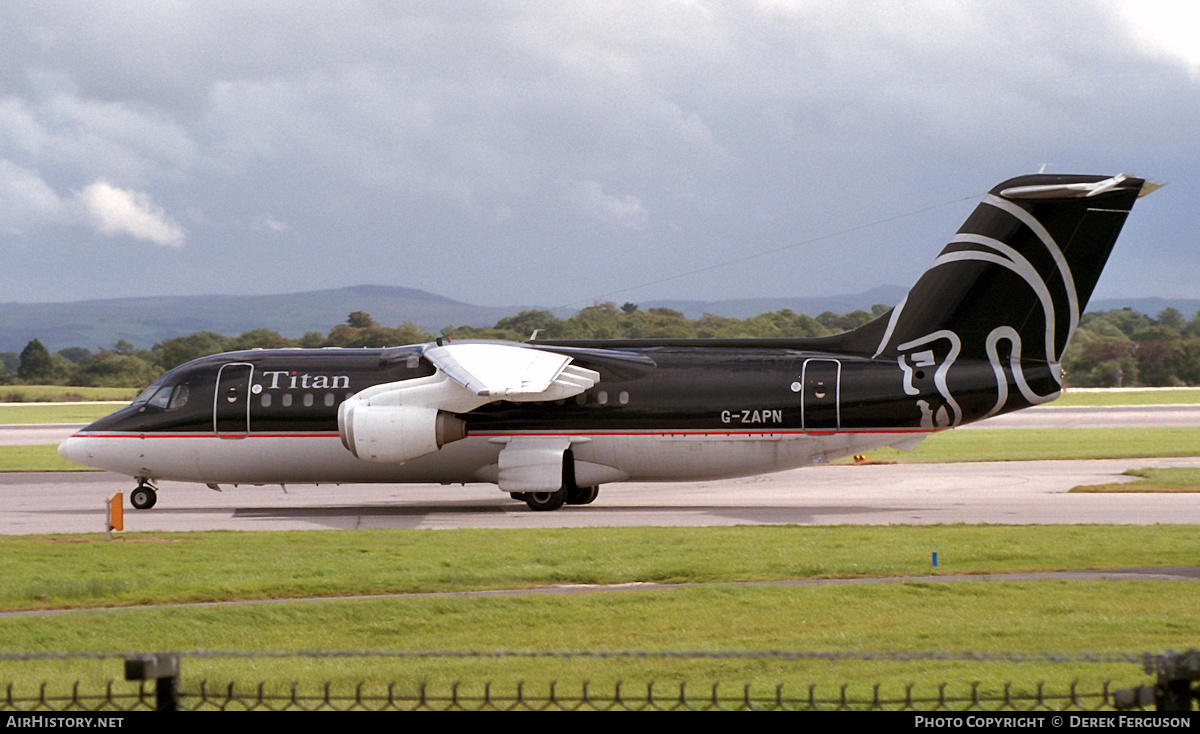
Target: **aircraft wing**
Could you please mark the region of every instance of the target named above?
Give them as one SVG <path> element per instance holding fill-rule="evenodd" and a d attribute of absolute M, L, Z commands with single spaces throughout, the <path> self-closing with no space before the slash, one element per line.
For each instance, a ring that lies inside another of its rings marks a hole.
<path fill-rule="evenodd" d="M 425 349 L 423 355 L 450 379 L 480 397 L 518 401 L 555 400 L 576 395 L 592 387 L 600 378 L 597 372 L 572 364 L 572 357 L 552 352 L 501 343 L 468 343 L 436 346 Z"/>
<path fill-rule="evenodd" d="M 592 387 L 601 378 L 598 372 L 571 363 L 573 357 L 510 343 L 467 343 L 426 346 L 421 352 L 438 370 L 435 375 L 374 386 L 346 399 L 339 408 L 338 425 L 343 443 L 356 457 L 372 461 L 400 463 L 438 450 L 443 444 L 465 437 L 464 422 L 455 415 L 465 413 L 489 403 L 504 400 L 521 402 L 557 400 L 577 395 Z"/>

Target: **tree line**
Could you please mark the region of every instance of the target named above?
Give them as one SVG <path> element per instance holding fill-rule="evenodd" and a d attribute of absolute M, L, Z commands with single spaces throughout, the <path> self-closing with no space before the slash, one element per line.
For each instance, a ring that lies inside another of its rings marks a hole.
<path fill-rule="evenodd" d="M 52 354 L 35 338 L 19 353 L 0 353 L 0 384 L 49 384 L 98 387 L 142 387 L 173 367 L 209 354 L 255 348 L 384 347 L 433 341 L 434 335 L 407 321 L 396 328 L 380 325 L 366 312 L 357 311 L 327 333 L 312 331 L 294 340 L 267 329 L 254 329 L 234 337 L 203 331 L 158 342 L 149 349 L 139 349 L 123 340 L 108 348 L 69 347 Z M 443 337 L 525 341 L 535 334 L 542 339 L 698 338 L 773 338 L 826 336 L 859 327 L 889 310 L 883 305 L 839 315 L 827 311 L 814 318 L 785 309 L 742 319 L 705 314 L 694 320 L 673 309 L 653 308 L 643 311 L 636 303 L 592 305 L 563 320 L 546 310 L 528 310 L 500 320 L 492 327 L 448 327 L 442 330 Z M 1068 386 L 1171 386 L 1200 385 L 1200 312 L 1189 321 L 1177 310 L 1167 307 L 1155 319 L 1129 309 L 1085 313 L 1062 361 Z"/>

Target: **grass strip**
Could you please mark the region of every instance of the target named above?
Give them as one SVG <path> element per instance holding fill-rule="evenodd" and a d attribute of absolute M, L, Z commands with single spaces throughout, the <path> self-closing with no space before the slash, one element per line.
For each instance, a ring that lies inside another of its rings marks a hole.
<path fill-rule="evenodd" d="M 68 461 L 57 454 L 57 445 L 24 445 L 0 446 L 0 472 L 32 472 L 95 471 L 97 470 Z"/>
<path fill-rule="evenodd" d="M 850 586 L 780 587 L 723 584 L 740 580 L 933 574 L 930 552 L 939 551 L 938 573 L 982 573 L 1195 564 L 1197 528 L 1185 526 L 948 526 L 847 527 L 609 528 L 562 530 L 382 530 L 252 533 L 225 532 L 137 534 L 107 544 L 96 536 L 0 537 L 0 589 L 4 609 L 235 599 L 258 599 L 589 583 L 710 582 L 670 590 L 626 589 L 590 593 L 342 599 L 223 606 L 162 606 L 0 618 L 6 652 L 398 650 L 525 651 L 681 650 L 1141 652 L 1188 648 L 1200 641 L 1200 616 L 1195 583 L 1142 581 L 926 582 Z M 655 691 L 710 690 L 713 683 L 772 692 L 779 683 L 794 697 L 815 684 L 818 696 L 835 697 L 845 683 L 851 695 L 869 699 L 877 681 L 884 695 L 903 697 L 906 684 L 915 683 L 916 695 L 934 696 L 943 682 L 951 695 L 968 696 L 972 682 L 981 681 L 980 693 L 1000 694 L 1006 682 L 1014 693 L 1100 687 L 1107 680 L 1126 687 L 1146 682 L 1138 664 L 941 661 L 686 660 L 566 658 L 184 658 L 184 690 L 200 686 L 286 692 L 292 682 L 314 695 L 329 687 L 350 696 L 360 682 L 368 694 L 414 693 L 424 684 L 434 691 L 479 694 L 488 682 L 495 693 L 513 693 L 517 685 L 595 691 L 616 683 L 656 683 Z M 94 688 L 121 677 L 119 660 L 0 662 L 0 681 L 19 695 L 35 695 L 44 681 L 50 691 Z"/>
<path fill-rule="evenodd" d="M 1200 610 L 1195 603 L 1195 585 L 1187 582 L 978 582 L 866 586 L 776 587 L 697 586 L 670 591 L 610 591 L 596 594 L 356 600 L 201 608 L 161 608 L 0 619 L 7 651 L 91 651 L 230 650 L 234 651 L 369 650 L 533 651 L 686 650 L 1073 652 L 1164 650 L 1192 645 L 1200 635 Z M 294 680 L 303 690 L 318 691 L 325 685 L 350 694 L 361 681 L 377 694 L 389 683 L 411 696 L 422 683 L 446 691 L 456 683 L 478 694 L 485 682 L 510 692 L 520 681 L 529 686 L 610 686 L 617 681 L 654 682 L 658 691 L 676 691 L 683 681 L 699 693 L 718 681 L 766 687 L 783 684 L 795 695 L 814 684 L 828 697 L 849 682 L 854 693 L 869 698 L 872 683 L 885 682 L 891 695 L 901 695 L 905 684 L 920 682 L 919 692 L 930 696 L 944 682 L 965 694 L 974 681 L 984 681 L 980 691 L 998 695 L 1011 680 L 1014 693 L 1034 694 L 1039 683 L 1064 693 L 1071 683 L 1097 688 L 1105 680 L 1129 687 L 1145 681 L 1138 663 L 1037 663 L 954 661 L 691 660 L 567 658 L 449 658 L 313 658 L 186 659 L 182 665 L 184 689 L 194 691 L 202 679 L 219 690 L 229 684 L 250 692 L 262 680 L 267 692 L 284 693 Z M 46 680 L 65 687 L 78 680 L 85 689 L 120 677 L 120 660 L 97 663 L 44 661 L 0 663 L 0 680 L 26 692 Z"/>
<path fill-rule="evenodd" d="M 0 388 L 0 403 L 54 403 L 88 401 L 116 401 L 129 402 L 140 392 L 141 388 L 133 387 L 90 387 L 47 385 L 11 385 Z"/>
<path fill-rule="evenodd" d="M 1123 475 L 1141 477 L 1139 481 L 1093 485 L 1085 485 L 1072 488 L 1070 492 L 1085 493 L 1177 492 L 1200 492 L 1200 469 L 1186 468 L 1146 468 L 1126 470 Z"/>
<path fill-rule="evenodd" d="M 1200 388 L 1158 389 L 1117 389 L 1112 389 L 1080 391 L 1068 389 L 1050 405 L 1067 407 L 1082 406 L 1161 405 L 1174 404 L 1200 404 Z"/>
<path fill-rule="evenodd" d="M 678 583 L 988 573 L 1195 565 L 1200 549 L 1196 528 L 1187 526 L 946 526 L 846 527 L 751 526 L 696 528 L 598 528 L 522 530 L 352 530 L 128 534 L 106 543 L 101 535 L 0 537 L 0 610 L 49 609 L 167 603 L 516 588 L 570 584 Z M 932 567 L 932 552 L 938 552 L 939 566 Z"/>
<path fill-rule="evenodd" d="M 48 403 L 0 403 L 0 425 L 37 424 L 87 424 L 107 415 L 122 407 L 124 403 L 109 402 L 101 403 Z"/>
<path fill-rule="evenodd" d="M 865 454 L 871 460 L 907 463 L 1097 459 L 1181 457 L 1200 456 L 1200 427 L 1153 428 L 996 429 L 973 429 L 969 431 L 946 431 L 930 436 L 911 453 L 889 448 L 881 449 Z"/>

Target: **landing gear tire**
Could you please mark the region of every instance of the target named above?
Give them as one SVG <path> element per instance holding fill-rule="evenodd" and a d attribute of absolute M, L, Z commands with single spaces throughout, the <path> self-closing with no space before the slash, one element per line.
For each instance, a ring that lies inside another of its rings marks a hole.
<path fill-rule="evenodd" d="M 574 452 L 568 448 L 564 453 L 563 462 L 563 469 L 562 492 L 564 496 L 564 503 L 572 505 L 584 505 L 591 504 L 598 497 L 599 485 L 579 486 L 576 481 Z"/>
<path fill-rule="evenodd" d="M 566 492 L 562 489 L 552 492 L 534 492 L 524 493 L 524 500 L 532 511 L 551 511 L 559 509 L 566 502 Z"/>
<path fill-rule="evenodd" d="M 156 504 L 157 498 L 157 494 L 154 488 L 146 484 L 142 484 L 132 491 L 129 498 L 133 508 L 140 510 L 144 510 L 152 508 Z"/>
<path fill-rule="evenodd" d="M 517 501 L 521 502 L 525 502 L 527 498 L 527 493 L 519 492 L 510 493 L 511 498 Z"/>
<path fill-rule="evenodd" d="M 572 505 L 584 505 L 591 504 L 598 496 L 599 486 L 597 485 L 582 487 L 576 487 L 572 486 L 567 488 L 565 502 Z"/>

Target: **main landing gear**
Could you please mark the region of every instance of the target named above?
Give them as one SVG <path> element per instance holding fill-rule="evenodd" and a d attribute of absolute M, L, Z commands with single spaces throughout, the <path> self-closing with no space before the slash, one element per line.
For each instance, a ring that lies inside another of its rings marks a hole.
<path fill-rule="evenodd" d="M 585 505 L 594 502 L 598 495 L 599 485 L 592 486 L 563 488 L 553 492 L 537 492 L 509 493 L 514 500 L 525 502 L 532 511 L 550 511 L 560 509 L 564 504 L 577 505 Z"/>
<path fill-rule="evenodd" d="M 130 502 L 133 508 L 140 510 L 150 509 L 156 504 L 157 498 L 157 492 L 155 486 L 147 480 L 141 479 L 137 488 L 132 491 L 129 496 Z"/>
<path fill-rule="evenodd" d="M 564 454 L 562 486 L 558 490 L 549 492 L 522 492 L 510 493 L 513 499 L 525 502 L 533 511 L 550 511 L 560 509 L 564 504 L 577 505 L 591 504 L 598 497 L 599 485 L 580 487 L 575 482 L 574 460 L 572 452 L 568 449 Z"/>

